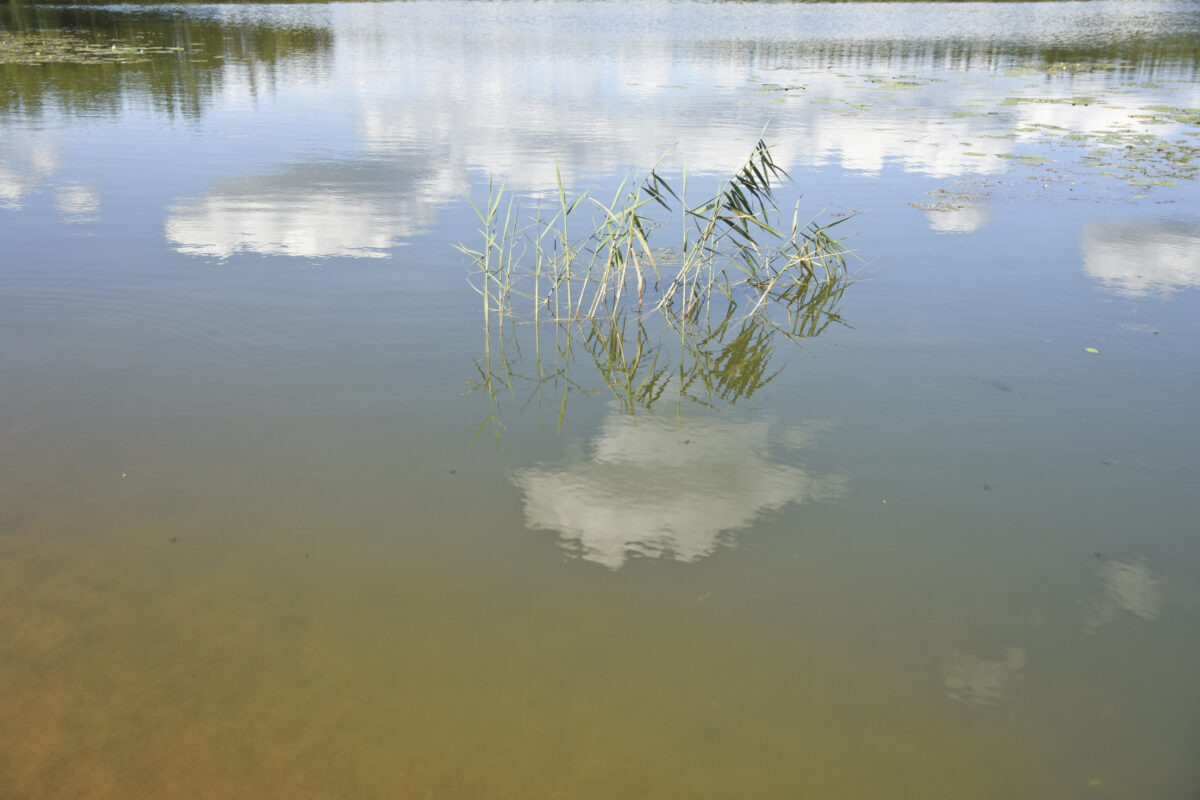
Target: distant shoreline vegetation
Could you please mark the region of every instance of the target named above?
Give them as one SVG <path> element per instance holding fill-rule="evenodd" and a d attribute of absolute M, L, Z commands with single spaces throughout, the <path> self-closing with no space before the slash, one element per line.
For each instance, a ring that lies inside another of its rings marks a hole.
<path fill-rule="evenodd" d="M 226 65 L 245 62 L 269 73 L 296 59 L 322 59 L 333 51 L 333 34 L 328 28 L 306 25 L 272 25 L 257 21 L 226 21 L 188 12 L 183 6 L 87 6 L 33 5 L 0 2 L 0 113 L 38 114 L 57 107 L 69 113 L 120 113 L 124 95 L 145 90 L 154 104 L 170 114 L 199 115 L 221 85 Z"/>

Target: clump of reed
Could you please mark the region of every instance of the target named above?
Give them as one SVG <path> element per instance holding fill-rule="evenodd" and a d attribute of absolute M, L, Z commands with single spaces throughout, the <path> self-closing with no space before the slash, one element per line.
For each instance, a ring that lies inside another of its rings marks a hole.
<path fill-rule="evenodd" d="M 482 295 L 485 324 L 516 315 L 559 322 L 616 317 L 629 311 L 658 310 L 686 318 L 700 305 L 720 295 L 731 301 L 749 301 L 748 315 L 758 313 L 766 302 L 797 289 L 835 281 L 845 275 L 848 252 L 829 230 L 844 219 L 822 224 L 801 221 L 798 202 L 789 219 L 781 215 L 775 196 L 775 184 L 790 177 L 775 161 L 766 142 L 760 139 L 742 168 L 719 185 L 715 194 L 698 203 L 688 202 L 688 177 L 685 171 L 677 190 L 654 168 L 640 181 L 624 180 L 609 203 L 585 194 L 569 199 L 558 172 L 557 204 L 535 204 L 529 217 L 513 193 L 490 185 L 486 203 L 472 206 L 481 222 L 482 244 L 477 248 L 458 246 L 475 261 L 472 285 Z M 676 230 L 679 237 L 673 245 L 663 243 L 664 232 Z"/>

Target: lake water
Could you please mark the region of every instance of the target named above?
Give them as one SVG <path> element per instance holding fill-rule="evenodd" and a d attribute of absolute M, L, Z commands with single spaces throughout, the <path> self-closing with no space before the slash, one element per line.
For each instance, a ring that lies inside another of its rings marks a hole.
<path fill-rule="evenodd" d="M 1200 190 L 1200 3 L 1175 0 L 1002 3 L 434 2 L 308 5 L 2 6 L 0 25 L 0 798 L 736 798 L 1195 798 L 1200 790 Z M 456 245 L 481 248 L 477 204 L 502 185 L 528 215 L 566 195 L 605 198 L 650 169 L 699 198 L 741 167 L 761 136 L 792 180 L 776 190 L 784 211 L 828 223 L 854 254 L 833 293 L 809 304 L 813 328 L 759 326 L 743 294 L 726 327 L 721 295 L 687 336 L 656 312 L 555 324 L 532 299 L 485 319 L 477 267 Z"/>

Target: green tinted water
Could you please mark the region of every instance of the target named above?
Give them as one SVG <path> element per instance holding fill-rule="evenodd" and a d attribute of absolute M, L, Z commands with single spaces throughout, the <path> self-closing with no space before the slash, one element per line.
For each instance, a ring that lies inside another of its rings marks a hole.
<path fill-rule="evenodd" d="M 1200 566 L 1195 514 L 1200 226 L 1194 168 L 1200 9 L 1191 2 L 1000 4 L 417 3 L 115 7 L 5 6 L 0 22 L 0 797 L 1195 797 L 1200 736 Z M 478 246 L 477 222 L 465 199 L 502 182 L 530 206 L 554 202 L 559 169 L 567 191 L 610 199 L 620 179 L 657 164 L 697 197 L 741 165 L 764 128 L 804 215 L 832 221 L 861 259 L 828 307 L 837 319 L 799 344 L 759 327 L 740 340 L 745 302 L 723 330 L 721 309 L 688 340 L 653 314 L 622 327 L 507 323 L 486 332 L 469 260 L 452 245 Z M 652 403 L 635 391 L 649 366 L 667 370 Z"/>

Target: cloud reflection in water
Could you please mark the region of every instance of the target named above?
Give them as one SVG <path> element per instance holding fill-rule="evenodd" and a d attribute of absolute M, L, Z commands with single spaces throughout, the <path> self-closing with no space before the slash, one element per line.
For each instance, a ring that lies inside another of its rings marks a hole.
<path fill-rule="evenodd" d="M 1105 222 L 1091 223 L 1084 228 L 1081 237 L 1084 273 L 1112 292 L 1129 297 L 1138 297 L 1200 286 L 1200 226 L 1181 222 L 1152 223 L 1145 221 L 1130 220 L 1121 222 Z"/>
<path fill-rule="evenodd" d="M 1028 660 L 1025 650 L 1020 647 L 1007 647 L 999 659 L 986 659 L 961 651 L 954 651 L 943 666 L 943 684 L 948 697 L 968 705 L 985 707 L 996 705 L 1006 699 L 1011 685 L 1019 672 L 1025 668 Z"/>
<path fill-rule="evenodd" d="M 170 208 L 165 225 L 167 239 L 180 253 L 225 258 L 241 252 L 314 258 L 329 257 L 386 258 L 392 248 L 433 225 L 438 208 L 430 199 L 430 189 L 437 189 L 437 197 L 465 189 L 427 166 L 413 169 L 398 163 L 349 160 L 297 165 L 276 174 L 230 180 L 201 197 L 186 199 Z"/>
<path fill-rule="evenodd" d="M 1141 560 L 1105 559 L 1096 570 L 1096 581 L 1083 599 L 1085 633 L 1092 634 L 1114 621 L 1124 612 L 1144 621 L 1153 621 L 1158 618 L 1167 599 L 1166 583 L 1162 577 Z"/>
<path fill-rule="evenodd" d="M 693 174 L 726 174 L 742 165 L 747 148 L 770 119 L 773 148 L 780 165 L 791 171 L 834 168 L 862 175 L 902 172 L 942 179 L 993 180 L 1025 167 L 1013 155 L 1068 133 L 1081 143 L 1116 132 L 1173 135 L 1181 126 L 1143 119 L 1138 109 L 1150 103 L 1180 103 L 1168 92 L 1105 97 L 1105 103 L 1076 104 L 1084 77 L 1044 74 L 1034 89 L 991 69 L 970 69 L 1003 55 L 982 31 L 958 53 L 947 53 L 931 30 L 953 41 L 967 34 L 941 19 L 896 18 L 896 25 L 921 29 L 917 40 L 890 32 L 878 42 L 851 34 L 839 13 L 829 9 L 829 27 L 815 31 L 811 10 L 706 8 L 707 25 L 697 27 L 692 13 L 663 5 L 656 19 L 635 18 L 643 9 L 610 8 L 611 20 L 598 30 L 590 11 L 562 3 L 540 8 L 535 20 L 503 6 L 402 4 L 338 9 L 334 28 L 313 40 L 317 71 L 289 70 L 275 92 L 307 102 L 329 95 L 345 112 L 327 135 L 341 153 L 356 154 L 382 172 L 429 172 L 418 188 L 403 180 L 361 183 L 351 160 L 288 168 L 288 178 L 252 178 L 176 204 L 167 223 L 168 238 L 179 251 L 222 258 L 240 251 L 274 255 L 376 257 L 420 230 L 444 203 L 458 202 L 473 180 L 488 176 L 521 193 L 554 194 L 561 179 L 571 190 L 662 161 L 667 173 L 686 163 Z M 930 228 L 943 232 L 972 233 L 988 222 L 988 208 L 974 203 L 929 215 Z M 231 70 L 222 75 L 220 100 L 239 103 L 259 91 L 252 75 Z M 279 143 L 292 161 L 310 158 L 309 132 Z M 1104 75 L 1088 73 L 1086 86 L 1096 95 L 1108 89 Z M 306 169 L 327 173 L 307 186 L 294 178 Z M 1078 37 L 1075 25 L 1065 25 L 1060 41 Z"/>
<path fill-rule="evenodd" d="M 65 222 L 72 223 L 78 223 L 92 221 L 97 218 L 100 207 L 100 197 L 98 192 L 94 187 L 77 182 L 62 185 L 57 188 L 55 199 L 56 208 Z"/>
<path fill-rule="evenodd" d="M 27 197 L 51 177 L 58 168 L 58 158 L 53 146 L 31 136 L 9 135 L 4 141 L 0 141 L 0 209 L 15 211 L 22 209 Z"/>
<path fill-rule="evenodd" d="M 761 515 L 793 503 L 839 499 L 846 493 L 848 478 L 840 474 L 816 475 L 800 467 L 778 461 L 771 452 L 776 432 L 764 421 L 700 417 L 683 421 L 648 415 L 635 418 L 614 412 L 606 419 L 592 444 L 592 456 L 521 470 L 512 479 L 523 494 L 528 527 L 556 531 L 564 548 L 580 557 L 616 570 L 634 555 L 692 562 L 712 554 L 722 544 L 733 545 L 730 533 L 748 528 Z M 785 432 L 777 438 L 789 443 L 808 443 L 822 426 L 807 424 Z"/>

